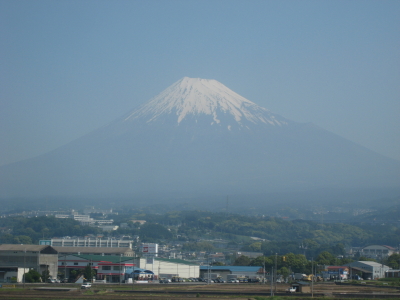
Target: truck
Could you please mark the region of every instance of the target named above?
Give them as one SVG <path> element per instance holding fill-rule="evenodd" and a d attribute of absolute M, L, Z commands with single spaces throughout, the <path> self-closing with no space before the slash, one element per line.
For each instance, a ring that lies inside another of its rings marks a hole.
<path fill-rule="evenodd" d="M 296 288 L 295 287 L 291 287 L 287 289 L 286 292 L 288 293 L 292 293 L 296 292 Z"/>
<path fill-rule="evenodd" d="M 307 277 L 307 275 L 305 274 L 299 273 L 295 273 L 294 275 L 294 279 L 297 280 L 305 280 L 303 279 Z"/>
<path fill-rule="evenodd" d="M 307 281 L 313 281 L 314 277 L 314 275 L 312 274 L 308 275 L 305 275 L 302 280 Z"/>

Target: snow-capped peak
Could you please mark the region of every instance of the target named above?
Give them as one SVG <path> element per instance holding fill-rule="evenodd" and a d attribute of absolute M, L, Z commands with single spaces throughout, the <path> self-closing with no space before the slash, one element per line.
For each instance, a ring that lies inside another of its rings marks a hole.
<path fill-rule="evenodd" d="M 219 124 L 223 115 L 230 115 L 237 123 L 242 124 L 246 120 L 252 123 L 268 123 L 272 125 L 281 125 L 287 123 L 283 120 L 279 121 L 266 109 L 259 106 L 236 93 L 219 82 L 215 80 L 184 77 L 147 102 L 129 115 L 125 120 L 131 120 L 145 116 L 148 122 L 157 120 L 161 115 L 168 114 L 176 114 L 178 124 L 191 114 L 196 117 L 200 115 L 208 115 L 212 117 L 212 124 Z M 229 128 L 230 124 L 226 124 Z"/>

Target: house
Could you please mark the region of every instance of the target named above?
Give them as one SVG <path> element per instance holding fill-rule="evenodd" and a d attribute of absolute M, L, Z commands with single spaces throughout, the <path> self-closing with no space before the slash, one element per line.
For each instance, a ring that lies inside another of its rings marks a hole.
<path fill-rule="evenodd" d="M 400 278 L 400 270 L 390 269 L 391 270 L 387 270 L 385 274 L 385 278 Z"/>
<path fill-rule="evenodd" d="M 238 257 L 243 255 L 244 256 L 251 258 L 256 258 L 264 255 L 263 254 L 262 252 L 249 252 L 239 251 L 235 253 L 235 256 Z"/>
<path fill-rule="evenodd" d="M 0 280 L 7 281 L 7 277 L 16 277 L 19 283 L 22 279 L 21 273 L 23 274 L 31 269 L 35 270 L 41 274 L 48 271 L 51 278 L 57 278 L 58 264 L 58 251 L 52 247 L 47 245 L 2 244 L 0 247 Z"/>

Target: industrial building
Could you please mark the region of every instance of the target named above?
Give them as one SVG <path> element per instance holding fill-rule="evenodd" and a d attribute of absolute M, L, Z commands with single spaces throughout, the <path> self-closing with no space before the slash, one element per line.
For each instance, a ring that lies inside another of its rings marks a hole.
<path fill-rule="evenodd" d="M 0 281 L 5 282 L 9 282 L 12 276 L 17 278 L 17 282 L 21 282 L 23 274 L 31 269 L 35 270 L 41 274 L 45 271 L 49 272 L 50 277 L 55 278 L 57 277 L 58 265 L 58 251 L 51 246 L 39 245 L 30 245 L 8 244 L 2 244 L 0 247 Z"/>
<path fill-rule="evenodd" d="M 344 265 L 350 268 L 349 269 L 350 276 L 357 275 L 364 279 L 373 279 L 375 280 L 381 278 L 385 278 L 385 276 L 386 272 L 390 269 L 389 267 L 380 263 L 375 262 L 371 261 L 357 261 Z"/>

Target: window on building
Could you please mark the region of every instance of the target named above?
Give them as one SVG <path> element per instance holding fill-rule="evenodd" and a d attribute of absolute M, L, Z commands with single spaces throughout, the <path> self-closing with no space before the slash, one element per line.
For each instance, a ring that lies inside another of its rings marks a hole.
<path fill-rule="evenodd" d="M 102 270 L 111 270 L 111 266 L 104 266 L 103 265 Z"/>
<path fill-rule="evenodd" d="M 120 270 L 120 266 L 115 266 L 114 265 L 113 270 Z"/>
<path fill-rule="evenodd" d="M 76 262 L 74 262 L 74 265 L 78 265 L 78 263 Z"/>

